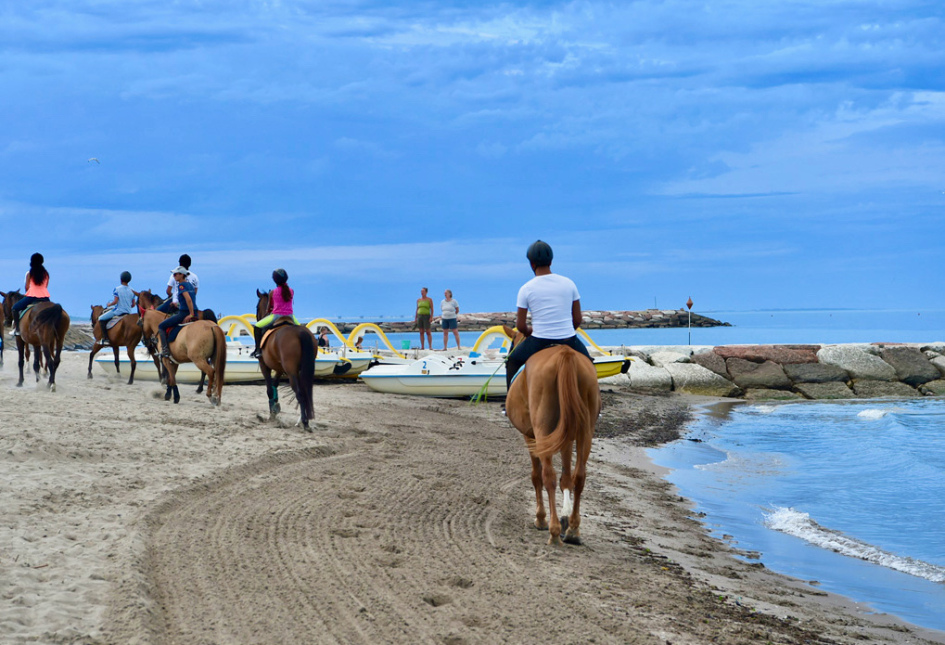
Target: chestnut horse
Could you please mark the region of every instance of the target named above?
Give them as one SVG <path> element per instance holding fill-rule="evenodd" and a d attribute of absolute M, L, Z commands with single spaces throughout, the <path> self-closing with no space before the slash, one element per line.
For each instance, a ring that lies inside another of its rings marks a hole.
<path fill-rule="evenodd" d="M 176 374 L 179 363 L 193 362 L 209 380 L 207 395 L 212 405 L 220 405 L 226 364 L 226 338 L 219 326 L 211 321 L 197 321 L 182 327 L 176 338 L 170 345 L 171 358 L 163 359 L 167 377 L 165 399 L 169 401 L 173 393 L 174 403 L 179 403 L 180 399 L 179 389 L 176 383 Z M 169 316 L 152 308 L 143 312 L 143 334 L 151 340 L 158 335 L 158 325 Z"/>
<path fill-rule="evenodd" d="M 586 478 L 586 464 L 590 454 L 592 438 L 601 406 L 600 391 L 595 366 L 583 356 L 568 346 L 560 345 L 541 350 L 528 359 L 524 369 L 513 381 L 506 398 L 506 412 L 509 420 L 524 436 L 532 462 L 532 481 L 536 496 L 536 512 L 535 527 L 550 530 L 549 544 L 559 544 L 562 528 L 566 529 L 564 542 L 580 545 L 580 501 Z M 563 522 L 559 521 L 555 500 L 557 479 L 552 460 L 555 453 L 561 454 L 562 471 L 561 480 Z M 506 334 L 513 338 L 513 346 L 525 338 L 520 332 L 504 327 Z M 542 485 L 547 493 L 551 524 L 546 523 L 546 513 L 543 502 Z M 576 461 L 572 475 L 572 445 L 576 451 Z"/>
<path fill-rule="evenodd" d="M 133 384 L 137 361 L 133 352 L 141 340 L 143 333 L 143 329 L 138 323 L 140 316 L 136 314 L 129 314 L 123 316 L 112 328 L 107 331 L 109 342 L 113 348 L 116 373 L 120 374 L 119 347 L 126 347 L 130 363 L 130 376 L 127 384 Z M 93 379 L 92 370 L 94 357 L 104 346 L 101 340 L 101 329 L 98 323 L 100 317 L 105 309 L 99 305 L 92 305 L 91 310 L 92 331 L 95 340 L 90 354 L 88 372 L 88 379 Z"/>
<path fill-rule="evenodd" d="M 313 394 L 315 361 L 317 354 L 317 343 L 313 334 L 307 327 L 288 322 L 275 327 L 267 339 L 259 359 L 260 368 L 265 379 L 271 419 L 281 410 L 278 398 L 278 388 L 280 376 L 284 374 L 288 376 L 291 387 L 296 396 L 300 411 L 300 423 L 305 431 L 312 432 L 308 422 L 314 417 Z M 257 321 L 266 316 L 269 308 L 269 293 L 257 291 Z"/>
<path fill-rule="evenodd" d="M 40 301 L 23 311 L 19 320 L 19 334 L 16 338 L 19 356 L 19 380 L 16 387 L 21 387 L 24 379 L 23 370 L 25 357 L 28 353 L 28 346 L 32 346 L 34 351 L 33 366 L 37 382 L 39 381 L 40 359 L 40 349 L 45 357 L 49 373 L 48 388 L 55 392 L 55 375 L 59 366 L 65 337 L 70 325 L 70 318 L 61 305 L 47 301 Z"/>

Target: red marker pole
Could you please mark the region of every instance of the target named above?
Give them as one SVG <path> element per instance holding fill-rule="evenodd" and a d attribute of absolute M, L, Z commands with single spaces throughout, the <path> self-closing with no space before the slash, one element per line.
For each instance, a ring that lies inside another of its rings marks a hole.
<path fill-rule="evenodd" d="M 691 310 L 694 303 L 690 296 L 686 303 L 688 310 L 688 327 L 689 341 L 689 345 L 691 345 Z"/>

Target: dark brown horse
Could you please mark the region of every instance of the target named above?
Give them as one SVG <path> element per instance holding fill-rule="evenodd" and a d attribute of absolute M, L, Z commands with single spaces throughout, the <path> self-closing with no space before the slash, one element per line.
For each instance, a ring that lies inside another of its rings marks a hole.
<path fill-rule="evenodd" d="M 129 314 L 122 317 L 112 328 L 107 331 L 109 343 L 113 349 L 116 372 L 120 374 L 119 347 L 126 347 L 130 363 L 130 376 L 127 384 L 133 384 L 137 361 L 134 355 L 134 350 L 140 342 L 143 335 L 143 328 L 138 323 L 140 316 L 136 314 Z M 88 378 L 93 379 L 92 366 L 95 355 L 104 347 L 101 337 L 101 329 L 98 321 L 104 310 L 101 305 L 92 305 L 91 310 L 92 331 L 95 340 L 90 354 L 88 372 Z"/>
<path fill-rule="evenodd" d="M 16 386 L 21 387 L 24 379 L 23 370 L 25 357 L 28 353 L 28 346 L 32 346 L 34 353 L 33 369 L 38 383 L 40 366 L 40 350 L 44 354 L 49 372 L 48 388 L 55 392 L 55 376 L 60 362 L 64 339 L 70 325 L 70 317 L 59 304 L 45 301 L 36 303 L 24 311 L 19 320 L 19 336 L 16 337 L 19 356 L 19 380 Z"/>
<path fill-rule="evenodd" d="M 226 338 L 219 326 L 215 323 L 208 321 L 196 321 L 183 327 L 174 341 L 170 343 L 171 358 L 165 358 L 163 362 L 166 369 L 167 385 L 165 400 L 170 400 L 173 393 L 174 403 L 179 403 L 180 399 L 179 389 L 176 383 L 176 374 L 179 363 L 192 362 L 209 378 L 207 395 L 212 405 L 219 405 L 222 395 L 226 363 Z M 143 332 L 146 337 L 158 336 L 158 326 L 168 315 L 156 310 L 150 309 L 143 312 Z"/>
<path fill-rule="evenodd" d="M 0 297 L 2 297 L 2 303 L 0 303 L 0 365 L 3 365 L 3 352 L 5 348 L 5 326 L 9 323 L 12 329 L 12 306 L 24 297 L 17 289 L 12 291 L 6 292 L 0 291 Z"/>
<path fill-rule="evenodd" d="M 601 405 L 600 391 L 595 367 L 590 361 L 568 346 L 558 345 L 541 350 L 529 358 L 524 369 L 513 381 L 506 398 L 506 410 L 509 421 L 524 435 L 532 463 L 531 479 L 536 493 L 536 513 L 535 526 L 540 529 L 548 528 L 550 533 L 549 544 L 559 544 L 562 528 L 566 529 L 564 542 L 580 545 L 580 501 L 586 478 L 586 464 L 590 454 L 592 439 Z M 559 521 L 555 500 L 557 479 L 552 460 L 555 453 L 561 454 L 562 471 L 561 480 L 563 522 Z M 513 346 L 525 338 L 520 332 L 505 327 L 506 334 L 513 338 Z M 542 485 L 547 493 L 551 524 L 546 523 L 546 514 L 543 502 Z M 572 475 L 572 448 L 576 449 L 576 461 Z"/>
<path fill-rule="evenodd" d="M 296 396 L 300 411 L 300 418 L 299 422 L 305 431 L 312 432 L 309 423 L 314 418 L 313 392 L 315 363 L 317 352 L 317 345 L 315 337 L 307 327 L 294 324 L 289 317 L 283 325 L 277 319 L 273 330 L 266 340 L 259 358 L 260 368 L 265 379 L 271 419 L 281 410 L 278 398 L 278 388 L 280 376 L 287 375 L 292 389 Z M 257 320 L 262 320 L 267 314 L 269 307 L 269 294 L 257 290 Z"/>

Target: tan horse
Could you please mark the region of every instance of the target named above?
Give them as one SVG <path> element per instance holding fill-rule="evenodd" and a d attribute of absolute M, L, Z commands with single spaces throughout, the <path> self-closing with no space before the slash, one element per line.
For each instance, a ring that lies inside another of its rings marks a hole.
<path fill-rule="evenodd" d="M 130 376 L 127 384 L 133 384 L 137 361 L 134 355 L 134 350 L 140 342 L 143 334 L 143 329 L 138 323 L 140 317 L 136 313 L 123 316 L 112 328 L 107 331 L 109 342 L 113 348 L 116 373 L 120 374 L 119 347 L 126 347 L 130 363 Z M 105 309 L 99 305 L 92 305 L 91 310 L 92 331 L 95 340 L 90 354 L 88 372 L 88 378 L 93 379 L 92 368 L 95 355 L 104 347 L 101 337 L 101 328 L 98 322 Z M 155 361 L 156 367 L 159 362 Z"/>
<path fill-rule="evenodd" d="M 592 438 L 601 406 L 600 391 L 595 368 L 591 362 L 570 347 L 562 345 L 543 349 L 529 358 L 522 373 L 513 381 L 506 400 L 506 412 L 509 420 L 524 436 L 532 462 L 531 478 L 536 494 L 536 528 L 550 530 L 549 544 L 559 544 L 562 527 L 566 530 L 564 539 L 566 543 L 580 544 L 580 501 L 586 478 L 586 464 L 590 454 Z M 555 499 L 557 479 L 552 460 L 555 453 L 561 454 L 562 470 L 560 482 L 563 522 L 559 521 Z M 521 333 L 506 327 L 505 331 L 513 340 L 513 346 L 524 338 Z M 550 513 L 550 524 L 546 523 L 546 513 L 543 502 L 542 486 L 547 494 Z M 576 461 L 572 475 L 572 447 L 576 452 Z"/>
<path fill-rule="evenodd" d="M 266 340 L 259 358 L 260 369 L 265 378 L 271 419 L 281 411 L 278 396 L 278 388 L 280 376 L 287 375 L 292 389 L 296 396 L 300 411 L 299 423 L 305 431 L 311 432 L 309 421 L 314 417 L 313 396 L 314 372 L 317 353 L 317 342 L 311 330 L 304 326 L 291 323 L 291 318 L 289 323 L 276 327 Z M 267 314 L 270 294 L 257 291 L 257 319 L 262 320 Z"/>
<path fill-rule="evenodd" d="M 41 349 L 46 360 L 46 365 L 49 372 L 48 388 L 52 391 L 56 390 L 55 377 L 60 361 L 65 336 L 70 326 L 70 318 L 61 305 L 43 300 L 24 311 L 19 320 L 19 336 L 16 337 L 19 356 L 19 380 L 16 387 L 21 387 L 24 379 L 23 369 L 26 356 L 29 350 L 27 346 L 32 346 L 34 351 L 33 368 L 38 383 L 39 379 Z"/>
<path fill-rule="evenodd" d="M 192 362 L 209 378 L 207 395 L 212 405 L 219 405 L 222 395 L 226 362 L 226 338 L 218 325 L 208 321 L 197 321 L 183 327 L 174 341 L 170 343 L 171 358 L 163 360 L 167 374 L 167 388 L 164 399 L 169 401 L 173 393 L 174 403 L 179 403 L 180 399 L 179 389 L 176 383 L 176 374 L 179 363 Z M 148 309 L 143 312 L 143 332 L 145 336 L 152 339 L 158 335 L 158 325 L 169 316 L 153 309 Z"/>

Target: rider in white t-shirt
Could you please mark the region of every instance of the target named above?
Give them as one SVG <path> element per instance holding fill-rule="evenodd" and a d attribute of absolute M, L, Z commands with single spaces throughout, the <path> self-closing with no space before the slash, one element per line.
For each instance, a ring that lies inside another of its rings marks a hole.
<path fill-rule="evenodd" d="M 574 282 L 568 278 L 550 272 L 553 253 L 551 247 L 539 239 L 528 248 L 527 257 L 536 276 L 520 288 L 517 299 L 516 328 L 527 337 L 513 349 L 507 360 L 506 371 L 507 385 L 511 386 L 511 381 L 520 367 L 536 352 L 554 345 L 567 345 L 591 359 L 586 347 L 577 337 L 576 332 L 582 321 L 582 315 L 579 292 Z M 527 315 L 531 311 L 532 325 L 527 325 Z"/>
<path fill-rule="evenodd" d="M 169 298 L 156 308 L 164 313 L 173 313 L 179 309 L 177 282 L 172 274 L 169 279 L 167 286 L 166 292 Z M 186 276 L 186 281 L 193 286 L 195 296 L 199 287 L 199 281 L 195 273 L 191 272 Z M 190 271 L 191 257 L 187 254 L 182 254 L 179 259 L 179 265 Z"/>

